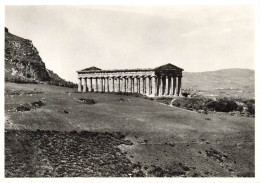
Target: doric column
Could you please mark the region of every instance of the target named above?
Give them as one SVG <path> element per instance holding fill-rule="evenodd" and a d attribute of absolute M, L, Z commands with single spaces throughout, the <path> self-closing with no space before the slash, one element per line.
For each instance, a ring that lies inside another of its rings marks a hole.
<path fill-rule="evenodd" d="M 171 85 L 172 87 L 171 80 L 171 76 L 168 76 L 168 95 L 171 95 Z"/>
<path fill-rule="evenodd" d="M 175 89 L 174 94 L 176 96 L 178 96 L 178 77 L 175 77 L 175 84 L 174 91 Z"/>
<path fill-rule="evenodd" d="M 137 80 L 137 93 L 140 93 L 140 77 L 138 75 Z"/>
<path fill-rule="evenodd" d="M 108 88 L 109 92 L 112 92 L 112 78 L 110 77 L 109 76 L 108 81 L 109 87 Z"/>
<path fill-rule="evenodd" d="M 102 78 L 98 78 L 99 83 L 98 84 L 98 91 L 101 92 L 102 92 L 103 88 L 103 85 Z"/>
<path fill-rule="evenodd" d="M 105 78 L 102 78 L 102 92 L 105 92 L 105 84 L 106 86 L 105 82 Z"/>
<path fill-rule="evenodd" d="M 170 77 L 169 80 L 170 78 L 169 85 L 169 95 L 173 95 L 174 94 L 173 91 L 173 78 L 171 75 Z"/>
<path fill-rule="evenodd" d="M 118 83 L 117 90 L 119 93 L 121 90 L 121 80 L 119 76 L 117 79 L 117 85 Z"/>
<path fill-rule="evenodd" d="M 106 79 L 106 87 L 105 90 L 106 88 L 105 92 L 109 92 L 109 77 L 104 78 Z"/>
<path fill-rule="evenodd" d="M 136 78 L 135 80 L 135 76 L 133 76 L 132 81 L 132 93 L 135 93 L 136 88 L 135 90 L 136 87 L 135 84 L 136 86 L 135 82 Z"/>
<path fill-rule="evenodd" d="M 114 80 L 114 92 L 118 92 L 118 78 L 115 77 Z"/>
<path fill-rule="evenodd" d="M 98 77 L 94 78 L 94 80 L 93 80 L 95 84 L 94 89 L 95 92 L 98 92 L 98 78 L 96 78 Z"/>
<path fill-rule="evenodd" d="M 156 96 L 157 95 L 156 90 L 157 89 L 156 82 L 156 76 L 153 76 L 152 79 L 152 92 L 153 96 Z"/>
<path fill-rule="evenodd" d="M 159 76 L 158 79 L 159 85 L 158 83 L 159 87 L 159 92 L 158 96 L 162 96 L 163 92 L 163 80 L 162 76 Z"/>
<path fill-rule="evenodd" d="M 77 78 L 79 79 L 78 82 L 78 92 L 79 92 L 83 91 L 81 90 L 82 86 L 82 78 Z"/>
<path fill-rule="evenodd" d="M 127 78 L 128 82 L 128 92 L 131 93 L 132 93 L 132 82 L 131 77 L 129 77 Z"/>
<path fill-rule="evenodd" d="M 130 87 L 129 82 L 130 81 L 129 77 L 126 77 L 126 92 L 130 93 L 129 90 Z"/>
<path fill-rule="evenodd" d="M 137 89 L 138 85 L 137 82 L 137 78 L 138 77 L 134 76 L 134 93 L 137 93 Z"/>
<path fill-rule="evenodd" d="M 114 92 L 117 92 L 117 79 L 118 78 L 114 77 Z"/>
<path fill-rule="evenodd" d="M 145 79 L 146 85 L 146 95 L 150 95 L 150 79 L 148 75 Z"/>
<path fill-rule="evenodd" d="M 127 94 L 128 90 L 128 79 L 129 78 L 125 77 L 125 91 Z"/>
<path fill-rule="evenodd" d="M 135 88 L 134 83 L 134 75 L 131 79 L 131 91 L 133 94 L 135 89 L 133 88 Z"/>
<path fill-rule="evenodd" d="M 176 77 L 174 75 L 172 78 L 172 95 L 175 95 L 176 89 Z"/>
<path fill-rule="evenodd" d="M 140 93 L 140 77 L 138 77 L 136 78 L 137 84 L 137 93 Z"/>
<path fill-rule="evenodd" d="M 90 78 L 86 78 L 86 91 L 89 92 L 91 91 L 90 86 L 91 85 L 90 82 Z"/>
<path fill-rule="evenodd" d="M 127 87 L 129 87 L 128 82 L 128 77 L 125 77 L 125 91 L 126 93 L 129 92 L 129 88 Z"/>
<path fill-rule="evenodd" d="M 123 77 L 123 92 L 126 93 L 127 91 L 126 77 Z"/>
<path fill-rule="evenodd" d="M 145 91 L 146 86 L 145 81 L 145 76 L 142 77 L 143 83 L 143 94 L 147 93 Z"/>
<path fill-rule="evenodd" d="M 124 92 L 124 78 L 122 78 L 124 77 L 120 78 L 120 91 L 123 92 Z"/>
<path fill-rule="evenodd" d="M 103 76 L 102 81 L 102 85 L 103 83 L 102 87 L 102 91 L 105 92 L 106 84 L 106 80 Z"/>
<path fill-rule="evenodd" d="M 124 92 L 125 94 L 126 90 L 126 79 L 124 75 L 122 78 L 122 92 Z"/>
<path fill-rule="evenodd" d="M 137 75 L 136 78 L 136 93 L 139 93 L 139 79 Z"/>
<path fill-rule="evenodd" d="M 92 78 L 89 78 L 89 92 L 92 92 L 93 91 L 93 87 Z"/>
<path fill-rule="evenodd" d="M 105 92 L 105 86 L 106 86 L 105 82 L 105 78 L 102 78 L 102 92 Z"/>
<path fill-rule="evenodd" d="M 121 84 L 122 86 L 121 78 L 119 76 L 117 79 L 117 88 L 118 86 L 117 91 L 120 92 L 121 92 Z"/>
<path fill-rule="evenodd" d="M 99 92 L 99 91 L 100 85 L 99 87 L 100 83 L 100 78 L 98 76 L 96 79 L 96 91 Z"/>
<path fill-rule="evenodd" d="M 181 77 L 178 77 L 178 96 L 182 95 L 181 94 Z"/>
<path fill-rule="evenodd" d="M 143 94 L 144 92 L 143 93 L 144 87 L 144 79 L 142 75 L 140 78 L 140 93 Z"/>
<path fill-rule="evenodd" d="M 102 92 L 105 92 L 105 78 L 102 78 Z"/>
<path fill-rule="evenodd" d="M 125 91 L 127 94 L 128 90 L 128 79 L 125 75 L 124 79 L 125 77 Z"/>
<path fill-rule="evenodd" d="M 86 83 L 86 79 L 88 78 L 82 78 L 83 91 L 81 92 L 86 92 L 87 91 L 86 87 L 87 89 Z"/>
<path fill-rule="evenodd" d="M 114 87 L 115 89 L 114 84 L 114 76 L 112 76 L 111 79 L 111 86 L 110 89 L 111 87 L 110 91 L 112 92 L 115 92 Z"/>
<path fill-rule="evenodd" d="M 165 83 L 165 92 L 164 94 L 165 96 L 169 95 L 169 87 L 168 89 L 169 84 L 169 80 L 168 76 L 166 76 Z"/>
<path fill-rule="evenodd" d="M 92 78 L 92 82 L 91 80 L 92 86 L 92 91 L 95 92 L 96 88 L 95 90 L 96 86 L 96 80 L 93 76 Z"/>
<path fill-rule="evenodd" d="M 103 92 L 106 92 L 107 85 L 107 81 L 106 78 L 103 78 Z"/>
<path fill-rule="evenodd" d="M 120 91 L 123 92 L 124 92 L 124 80 L 123 76 L 121 77 L 120 78 Z"/>

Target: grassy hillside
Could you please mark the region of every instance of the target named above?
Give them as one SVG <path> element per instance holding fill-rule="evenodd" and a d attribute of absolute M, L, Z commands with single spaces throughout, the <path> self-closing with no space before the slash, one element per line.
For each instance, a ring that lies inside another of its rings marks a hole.
<path fill-rule="evenodd" d="M 235 95 L 245 97 L 254 97 L 255 93 L 255 74 L 254 70 L 246 69 L 225 69 L 223 70 L 203 72 L 183 72 L 183 81 L 182 85 L 183 89 L 204 90 L 212 91 L 212 93 L 219 94 L 225 94 L 227 93 L 231 95 Z"/>
<path fill-rule="evenodd" d="M 202 114 L 164 105 L 151 100 L 137 97 L 112 94 L 88 93 L 76 93 L 74 89 L 70 89 L 61 87 L 44 85 L 6 83 L 5 103 L 6 121 L 6 130 L 10 129 L 36 131 L 37 129 L 44 130 L 66 131 L 78 130 L 92 131 L 103 133 L 109 133 L 122 132 L 126 137 L 126 139 L 131 141 L 134 145 L 129 145 L 122 144 L 118 146 L 121 152 L 133 163 L 138 165 L 139 169 L 143 172 L 143 176 L 186 176 L 190 177 L 195 176 L 217 177 L 244 176 L 254 176 L 254 118 L 231 116 L 219 116 L 212 114 Z M 14 110 L 19 106 L 40 101 L 44 102 L 43 106 L 35 108 L 29 111 L 21 112 Z M 58 167 L 62 167 L 67 173 L 71 171 L 66 164 L 55 164 L 52 154 L 45 154 L 44 158 L 49 162 L 48 166 L 53 168 Z M 12 140 L 13 136 L 8 136 L 9 143 L 6 144 L 6 152 L 17 152 L 12 143 L 17 141 Z M 99 167 L 91 167 L 85 172 L 84 176 L 94 176 L 90 172 L 100 171 L 95 168 L 105 169 L 110 167 L 97 166 Z M 40 149 L 35 149 L 31 155 L 36 163 L 43 158 L 36 152 L 42 151 L 42 145 Z M 64 148 L 60 156 L 64 157 L 64 161 L 68 163 L 70 153 L 69 149 Z M 82 98 L 89 99 L 93 99 L 96 103 L 90 106 L 78 100 Z M 83 166 L 79 161 L 90 161 L 80 158 L 75 160 L 78 166 Z M 114 157 L 110 161 L 105 159 L 105 164 L 113 165 Z M 82 150 L 84 143 L 82 145 L 78 144 L 76 151 Z M 29 166 L 36 165 L 29 160 Z M 21 146 L 20 149 L 22 152 L 25 147 Z M 57 140 L 49 142 L 55 144 Z M 68 173 L 67 176 L 72 176 L 72 173 Z M 41 137 L 37 138 L 42 142 Z M 64 138 L 60 137 L 63 143 Z M 116 175 L 124 176 L 120 173 Z M 30 149 L 31 146 L 25 146 Z M 92 157 L 93 161 L 96 157 Z M 117 167 L 117 163 L 113 166 Z M 25 142 L 27 137 L 24 137 Z M 23 140 L 21 136 L 18 137 Z"/>

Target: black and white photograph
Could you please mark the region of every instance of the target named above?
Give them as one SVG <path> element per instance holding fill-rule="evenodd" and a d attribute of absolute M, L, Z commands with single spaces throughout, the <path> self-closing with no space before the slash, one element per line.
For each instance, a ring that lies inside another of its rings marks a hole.
<path fill-rule="evenodd" d="M 249 183 L 257 179 L 256 164 L 255 92 L 256 46 L 256 7 L 255 3 L 229 4 L 123 4 L 100 4 L 21 5 L 8 4 L 4 5 L 3 43 L 4 47 L 1 51 L 4 59 L 3 78 L 3 139 L 3 178 L 9 180 L 13 178 L 43 178 L 48 181 L 58 178 L 98 178 L 113 178 L 111 181 L 121 178 L 131 179 L 158 178 L 157 181 L 179 178 L 187 179 L 192 178 L 196 179 L 201 178 L 210 182 L 210 178 L 239 178 L 240 182 L 246 178 Z"/>

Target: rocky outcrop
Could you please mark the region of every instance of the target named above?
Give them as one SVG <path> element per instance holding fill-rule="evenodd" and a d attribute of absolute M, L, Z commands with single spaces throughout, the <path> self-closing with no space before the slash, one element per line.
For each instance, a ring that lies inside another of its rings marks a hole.
<path fill-rule="evenodd" d="M 30 40 L 19 37 L 10 33 L 6 27 L 5 29 L 5 69 L 6 77 L 15 76 L 21 77 L 22 78 L 26 78 L 38 81 L 50 81 L 51 79 L 45 66 L 45 64 L 42 60 L 37 49 L 34 47 L 32 41 Z"/>
<path fill-rule="evenodd" d="M 76 84 L 67 81 L 61 78 L 56 74 L 52 71 L 46 68 L 44 63 L 41 58 L 38 51 L 34 46 L 31 40 L 25 39 L 10 33 L 8 29 L 9 28 L 5 28 L 5 81 L 9 82 L 22 83 L 36 83 L 43 82 L 47 84 L 69 87 L 76 87 Z"/>

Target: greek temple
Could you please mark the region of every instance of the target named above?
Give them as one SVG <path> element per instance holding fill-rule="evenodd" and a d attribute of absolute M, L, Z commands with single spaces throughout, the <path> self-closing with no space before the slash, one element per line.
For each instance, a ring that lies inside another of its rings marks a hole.
<path fill-rule="evenodd" d="M 179 96 L 181 91 L 181 85 L 182 73 L 183 69 L 169 63 L 160 67 L 144 69 L 129 69 L 107 70 L 102 70 L 96 67 L 91 67 L 78 71 L 77 72 L 79 81 L 78 86 L 78 92 L 112 92 L 133 93 L 137 93 L 152 97 L 173 96 Z"/>

